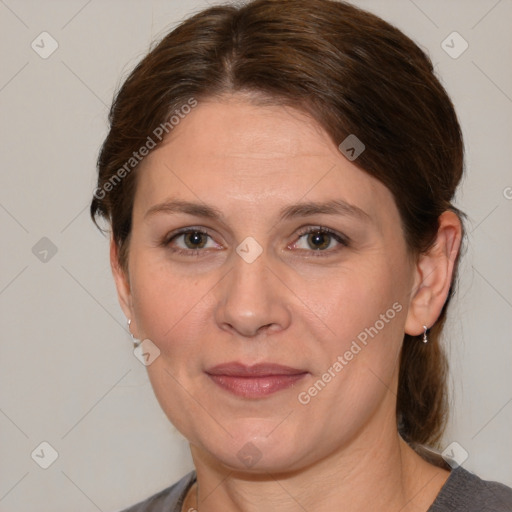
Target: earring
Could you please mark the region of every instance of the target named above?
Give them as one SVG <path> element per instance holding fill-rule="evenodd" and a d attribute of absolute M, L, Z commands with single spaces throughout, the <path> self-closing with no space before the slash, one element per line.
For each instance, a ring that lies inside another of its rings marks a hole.
<path fill-rule="evenodd" d="M 427 326 L 424 325 L 423 328 L 424 329 L 422 341 L 424 342 L 422 343 L 426 343 L 428 342 L 427 331 Z"/>
<path fill-rule="evenodd" d="M 127 321 L 129 333 L 132 338 L 132 340 L 135 348 L 136 347 L 140 344 L 139 340 L 136 339 L 132 333 L 131 330 L 130 325 L 131 327 L 131 319 L 128 319 Z"/>

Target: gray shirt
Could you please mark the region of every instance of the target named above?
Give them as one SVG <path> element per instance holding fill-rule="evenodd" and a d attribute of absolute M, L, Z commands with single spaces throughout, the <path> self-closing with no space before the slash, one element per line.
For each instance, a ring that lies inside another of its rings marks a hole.
<path fill-rule="evenodd" d="M 485 481 L 467 471 L 460 466 L 452 471 L 433 504 L 429 508 L 427 512 L 512 512 L 512 489 L 500 483 Z M 194 483 L 196 479 L 196 472 L 191 472 L 175 484 L 123 512 L 181 512 L 183 502 L 188 490 Z"/>

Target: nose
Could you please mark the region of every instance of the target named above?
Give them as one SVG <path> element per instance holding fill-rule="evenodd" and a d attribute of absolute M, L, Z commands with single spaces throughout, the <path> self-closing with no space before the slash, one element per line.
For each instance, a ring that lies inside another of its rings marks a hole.
<path fill-rule="evenodd" d="M 220 328 L 245 337 L 254 337 L 262 333 L 271 334 L 288 328 L 291 321 L 290 303 L 287 294 L 287 289 L 269 266 L 269 262 L 264 253 L 255 261 L 249 263 L 235 254 L 232 271 L 222 281 L 217 289 L 218 299 L 215 311 L 215 320 Z"/>

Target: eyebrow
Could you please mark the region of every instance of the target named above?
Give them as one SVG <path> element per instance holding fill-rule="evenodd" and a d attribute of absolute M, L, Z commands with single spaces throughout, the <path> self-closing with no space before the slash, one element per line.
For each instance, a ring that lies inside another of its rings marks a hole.
<path fill-rule="evenodd" d="M 218 220 L 222 217 L 221 211 L 204 203 L 198 203 L 180 200 L 171 200 L 158 204 L 157 204 L 148 209 L 144 216 L 146 218 L 157 213 L 166 213 L 170 214 L 179 213 L 183 213 L 194 216 L 208 218 Z"/>
<path fill-rule="evenodd" d="M 340 199 L 323 202 L 310 202 L 300 203 L 286 207 L 280 212 L 280 219 L 285 220 L 298 217 L 304 217 L 321 214 L 350 216 L 360 220 L 367 221 L 371 220 L 370 216 L 365 211 L 358 207 L 348 203 Z"/>
<path fill-rule="evenodd" d="M 306 202 L 288 206 L 282 209 L 279 214 L 280 220 L 284 220 L 321 214 L 350 216 L 360 220 L 367 221 L 371 218 L 365 211 L 358 207 L 341 200 L 333 200 L 325 202 Z M 181 213 L 220 221 L 223 216 L 220 210 L 204 203 L 199 203 L 180 200 L 170 200 L 157 204 L 148 209 L 143 218 L 147 218 L 158 213 L 165 213 L 170 214 Z"/>

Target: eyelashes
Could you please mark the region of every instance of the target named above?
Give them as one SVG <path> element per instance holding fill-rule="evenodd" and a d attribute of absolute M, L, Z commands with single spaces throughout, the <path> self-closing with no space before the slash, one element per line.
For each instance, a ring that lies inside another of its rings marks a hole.
<path fill-rule="evenodd" d="M 170 250 L 175 253 L 187 256 L 197 256 L 206 250 L 212 249 L 212 247 L 208 245 L 208 239 L 213 240 L 213 239 L 209 233 L 199 227 L 187 227 L 189 228 L 184 228 L 167 235 L 162 241 L 160 245 Z M 222 249 L 222 246 L 214 243 L 214 249 L 218 250 Z"/>
<path fill-rule="evenodd" d="M 345 248 L 349 247 L 351 242 L 348 237 L 338 232 L 323 226 L 309 226 L 299 230 L 296 234 L 296 240 L 285 247 L 289 250 L 298 253 L 304 253 L 303 255 L 309 257 L 323 257 L 332 255 Z M 183 228 L 166 235 L 159 245 L 168 249 L 173 253 L 190 257 L 196 257 L 205 256 L 213 251 L 219 251 L 225 248 L 222 245 L 217 243 L 211 235 L 204 228 L 192 226 L 191 227 Z"/>
<path fill-rule="evenodd" d="M 297 248 L 297 250 L 301 250 L 310 251 L 316 254 L 324 252 L 331 252 L 335 250 L 331 247 L 334 242 L 343 247 L 349 247 L 349 239 L 342 234 L 322 226 L 311 226 L 297 232 L 298 240 L 291 246 L 297 246 L 301 241 L 310 247 L 301 248 Z"/>

